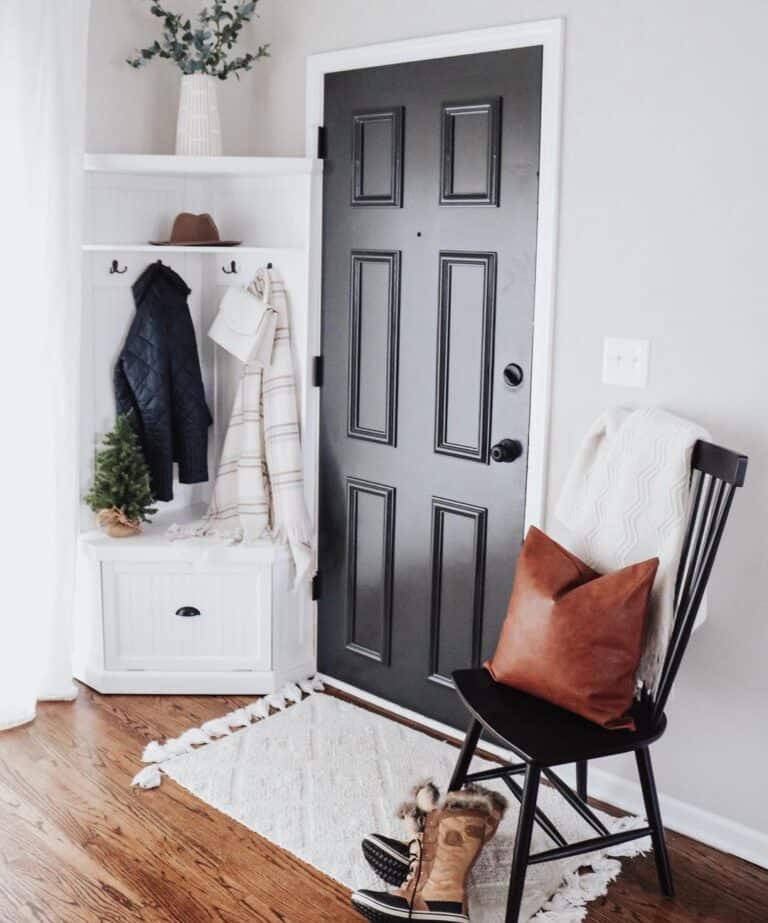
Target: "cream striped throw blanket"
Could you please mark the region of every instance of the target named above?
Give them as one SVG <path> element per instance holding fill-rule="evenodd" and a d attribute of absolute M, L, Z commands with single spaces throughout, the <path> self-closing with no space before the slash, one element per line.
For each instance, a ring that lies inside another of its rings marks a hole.
<path fill-rule="evenodd" d="M 299 421 L 285 289 L 273 269 L 261 269 L 247 289 L 253 297 L 254 312 L 277 312 L 276 324 L 259 324 L 259 328 L 275 334 L 272 346 L 258 341 L 243 368 L 208 510 L 200 522 L 187 526 L 171 526 L 170 538 L 213 536 L 229 542 L 247 542 L 270 536 L 276 541 L 289 543 L 295 565 L 297 583 L 311 576 L 314 571 L 312 532 L 305 505 Z M 255 355 L 272 357 L 267 365 L 255 359 Z"/>
<path fill-rule="evenodd" d="M 698 439 L 709 440 L 709 435 L 702 427 L 659 408 L 647 407 L 638 409 L 614 408 L 602 413 L 589 430 L 575 456 L 558 501 L 554 515 L 568 530 L 561 537 L 563 544 L 599 572 L 607 573 L 658 555 L 660 562 L 650 600 L 645 644 L 637 679 L 655 690 L 672 626 L 674 586 L 690 504 L 690 469 L 693 446 Z M 705 618 L 703 602 L 697 623 Z"/>

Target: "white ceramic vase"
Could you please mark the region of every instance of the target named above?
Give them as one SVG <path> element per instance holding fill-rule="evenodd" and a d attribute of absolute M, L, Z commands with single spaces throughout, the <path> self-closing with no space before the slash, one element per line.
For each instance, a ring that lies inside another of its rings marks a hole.
<path fill-rule="evenodd" d="M 216 77 L 200 74 L 182 75 L 176 137 L 176 154 L 190 156 L 218 156 L 222 154 L 222 146 L 220 122 L 217 97 Z"/>

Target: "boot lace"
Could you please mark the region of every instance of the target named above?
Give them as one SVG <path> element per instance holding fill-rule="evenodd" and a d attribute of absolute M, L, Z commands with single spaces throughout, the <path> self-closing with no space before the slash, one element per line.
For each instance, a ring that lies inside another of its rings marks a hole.
<path fill-rule="evenodd" d="M 422 871 L 423 857 L 423 842 L 418 838 L 414 838 L 408 843 L 409 851 L 414 844 L 418 846 L 418 855 L 412 854 L 409 860 L 409 865 L 408 882 L 414 877 L 414 865 L 416 865 L 416 872 L 409 904 L 408 921 L 413 918 L 414 904 Z"/>

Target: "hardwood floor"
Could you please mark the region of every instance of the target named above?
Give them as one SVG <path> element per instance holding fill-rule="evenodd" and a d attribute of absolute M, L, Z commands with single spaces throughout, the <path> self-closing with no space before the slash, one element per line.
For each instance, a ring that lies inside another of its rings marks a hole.
<path fill-rule="evenodd" d="M 245 703 L 246 699 L 231 697 L 102 696 L 84 687 L 76 703 L 42 703 L 35 723 L 0 735 L 0 922 L 49 921 L 56 923 L 143 921 L 226 921 L 267 921 L 271 923 L 359 923 L 360 919 L 349 907 L 347 890 L 211 808 L 166 778 L 159 790 L 137 791 L 128 787 L 144 743 L 159 736 L 172 736 Z M 768 918 L 768 872 L 673 833 L 669 838 L 678 894 L 674 904 L 659 897 L 652 857 L 626 860 L 622 874 L 606 896 L 590 905 L 588 923 L 764 923 Z"/>

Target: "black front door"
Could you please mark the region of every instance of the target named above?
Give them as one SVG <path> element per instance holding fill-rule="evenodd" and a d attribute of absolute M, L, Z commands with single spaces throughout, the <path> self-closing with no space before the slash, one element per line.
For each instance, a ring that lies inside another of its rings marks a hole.
<path fill-rule="evenodd" d="M 523 530 L 529 413 L 536 242 L 542 49 L 535 47 L 330 74 L 325 81 L 326 158 L 324 185 L 322 329 L 324 368 L 320 415 L 320 534 L 319 667 L 323 673 L 455 726 L 466 721 L 449 680 L 453 669 L 479 664 L 493 649 L 506 607 Z"/>

